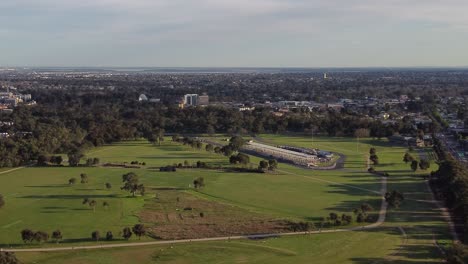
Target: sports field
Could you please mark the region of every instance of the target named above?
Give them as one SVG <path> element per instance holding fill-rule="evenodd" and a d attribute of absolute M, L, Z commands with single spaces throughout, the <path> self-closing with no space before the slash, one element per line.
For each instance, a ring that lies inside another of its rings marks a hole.
<path fill-rule="evenodd" d="M 373 260 L 393 259 L 432 262 L 440 259 L 441 255 L 433 241 L 437 241 L 443 246 L 451 242 L 447 226 L 433 204 L 426 185 L 419 175 L 430 171 L 413 173 L 402 160 L 405 148 L 391 146 L 384 140 L 337 138 L 317 138 L 270 135 L 261 135 L 260 139 L 267 143 L 312 147 L 344 154 L 346 158 L 344 169 L 329 171 L 314 171 L 283 164 L 273 173 L 238 173 L 204 169 L 180 169 L 176 172 L 161 172 L 152 168 L 178 163 L 202 161 L 214 166 L 228 166 L 228 159 L 223 156 L 171 142 L 168 138 L 159 146 L 142 141 L 125 142 L 94 149 L 88 153 L 86 157 L 99 158 L 102 164 L 109 162 L 118 163 L 137 161 L 147 164 L 139 169 L 92 167 L 25 168 L 0 175 L 0 192 L 5 196 L 7 204 L 0 211 L 0 244 L 4 247 L 24 245 L 20 238 L 20 231 L 25 228 L 50 232 L 60 228 L 64 237 L 63 245 L 94 244 L 90 239 L 91 232 L 97 230 L 103 233 L 111 230 L 116 238 L 122 228 L 143 221 L 157 234 L 175 227 L 202 211 L 207 213 L 206 221 L 221 221 L 220 227 L 226 228 L 228 218 L 241 220 L 252 219 L 306 221 L 315 222 L 332 212 L 352 214 L 352 210 L 365 202 L 378 209 L 380 205 L 380 178 L 366 172 L 368 151 L 372 146 L 376 148 L 381 162 L 375 169 L 389 172 L 388 189 L 403 191 L 408 198 L 400 209 L 389 211 L 385 225 L 390 228 L 365 232 L 343 233 L 274 239 L 261 241 L 215 242 L 181 245 L 171 249 L 165 246 L 108 250 L 90 250 L 72 255 L 71 263 L 127 263 L 112 259 L 125 251 L 129 256 L 140 257 L 142 263 L 212 263 L 222 251 L 228 256 L 225 263 L 240 263 L 244 262 L 269 263 L 274 259 L 303 263 L 314 254 L 318 263 L 325 263 L 332 258 L 341 263 L 372 263 Z M 130 197 L 130 193 L 120 190 L 122 174 L 131 171 L 137 173 L 147 188 L 146 196 Z M 20 253 L 27 263 L 57 263 L 65 253 Z M 173 201 L 176 196 L 201 206 L 188 214 L 172 213 L 178 205 Z M 189 186 L 196 177 L 204 177 L 206 186 L 198 192 Z M 95 210 L 81 203 L 85 197 L 98 201 Z M 90 179 L 87 184 L 79 183 L 80 173 L 86 173 Z M 74 176 L 79 181 L 71 187 L 67 181 Z M 336 255 L 340 247 L 347 248 L 346 254 Z M 250 161 L 256 165 L 260 159 L 252 156 Z M 104 187 L 107 182 L 112 184 L 111 190 Z M 381 245 L 382 248 L 371 250 L 373 245 Z M 399 248 L 403 241 L 409 249 Z M 45 243 L 45 247 L 55 246 L 55 243 Z M 101 206 L 104 201 L 109 203 L 108 207 Z M 199 219 L 193 223 L 199 224 L 205 219 Z M 117 243 L 121 241 L 119 237 L 117 241 L 100 243 Z M 243 243 L 251 243 L 257 245 L 250 247 Z M 193 259 L 194 251 L 201 252 Z M 389 255 L 397 249 L 399 254 Z M 175 214 L 181 219 L 172 220 Z M 368 246 L 359 241 L 369 241 Z M 160 215 L 168 216 L 161 221 Z M 171 202 L 161 203 L 165 199 Z M 143 241 L 153 240 L 147 237 Z"/>

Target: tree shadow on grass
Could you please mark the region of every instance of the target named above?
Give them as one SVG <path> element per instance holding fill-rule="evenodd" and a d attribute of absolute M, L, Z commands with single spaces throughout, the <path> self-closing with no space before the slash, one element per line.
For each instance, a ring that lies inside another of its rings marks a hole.
<path fill-rule="evenodd" d="M 71 185 L 65 184 L 61 184 L 63 185 L 41 185 L 29 186 L 25 186 L 23 187 L 30 188 L 62 188 L 70 186 Z"/>
<path fill-rule="evenodd" d="M 82 188 L 78 188 L 74 190 L 85 191 L 102 191 L 105 189 L 101 188 L 88 189 Z"/>
<path fill-rule="evenodd" d="M 93 198 L 115 198 L 119 197 L 119 196 L 115 194 L 103 195 L 99 195 L 95 194 L 97 195 L 34 195 L 22 196 L 18 198 L 33 199 L 74 199 Z"/>

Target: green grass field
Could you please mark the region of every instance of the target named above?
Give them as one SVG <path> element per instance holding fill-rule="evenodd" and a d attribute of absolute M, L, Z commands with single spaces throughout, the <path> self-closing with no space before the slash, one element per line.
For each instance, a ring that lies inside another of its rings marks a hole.
<path fill-rule="evenodd" d="M 303 236 L 255 241 L 206 242 L 187 244 L 117 249 L 94 250 L 75 252 L 53 253 L 27 253 L 21 254 L 23 260 L 27 263 L 46 263 L 50 264 L 61 263 L 66 259 L 69 264 L 88 263 L 112 264 L 137 263 L 145 264 L 150 263 L 191 264 L 214 263 L 263 263 L 267 264 L 298 263 L 366 263 L 383 262 L 393 260 L 390 255 L 401 241 L 401 237 L 395 231 L 387 230 L 381 233 L 365 232 L 356 232 L 344 234 L 331 234 Z"/>
<path fill-rule="evenodd" d="M 0 211 L 0 243 L 3 247 L 14 246 L 23 246 L 19 232 L 25 228 L 50 232 L 59 228 L 62 232 L 67 244 L 90 244 L 89 238 L 92 231 L 112 231 L 116 237 L 122 228 L 139 222 L 138 214 L 150 200 L 154 198 L 158 188 L 176 188 L 198 198 L 220 203 L 270 217 L 300 221 L 315 221 L 331 212 L 350 213 L 363 202 L 371 203 L 377 210 L 380 206 L 380 196 L 374 193 L 380 190 L 380 178 L 366 172 L 369 147 L 375 146 L 381 162 L 375 169 L 390 173 L 388 189 L 402 191 L 409 200 L 405 201 L 400 209 L 389 211 L 385 225 L 392 228 L 379 231 L 329 234 L 300 238 L 285 238 L 260 241 L 246 241 L 229 244 L 222 242 L 179 245 L 174 250 L 163 247 L 134 248 L 98 251 L 87 251 L 83 254 L 73 254 L 72 263 L 129 263 L 114 257 L 125 252 L 130 256 L 141 257 L 141 263 L 219 263 L 219 252 L 226 252 L 225 263 L 306 263 L 311 256 L 315 256 L 314 263 L 371 263 L 382 260 L 434 262 L 440 260 L 441 255 L 433 244 L 434 239 L 446 246 L 450 241 L 447 225 L 431 203 L 417 201 L 430 200 L 430 193 L 420 175 L 428 172 L 413 173 L 402 160 L 405 148 L 391 146 L 384 140 L 361 139 L 359 143 L 349 138 L 316 138 L 270 135 L 260 135 L 265 142 L 318 148 L 346 155 L 345 168 L 340 170 L 326 171 L 309 170 L 281 163 L 277 172 L 264 174 L 244 173 L 232 173 L 216 170 L 182 169 L 175 172 L 160 172 L 149 168 L 177 163 L 203 161 L 216 166 L 229 165 L 226 157 L 170 142 L 169 138 L 158 147 L 143 141 L 124 142 L 94 149 L 86 155 L 91 158 L 98 157 L 102 163 L 111 162 L 116 163 L 137 161 L 147 163 L 140 169 L 85 167 L 27 168 L 0 175 L 0 192 L 5 196 L 7 204 Z M 122 173 L 135 171 L 149 190 L 145 197 L 130 198 L 128 193 L 120 190 Z M 28 263 L 57 263 L 66 253 L 39 254 L 19 254 Z M 205 177 L 206 187 L 197 193 L 189 187 L 194 178 Z M 95 212 L 81 202 L 86 196 L 98 202 Z M 87 173 L 90 179 L 88 184 L 79 184 L 79 173 Z M 408 235 L 404 245 L 399 248 L 403 238 L 396 227 L 402 227 Z M 275 250 L 246 246 L 241 243 L 251 243 L 276 248 Z M 68 186 L 68 179 L 72 177 L 78 178 L 76 186 Z M 108 191 L 103 185 L 108 181 L 114 187 Z M 261 158 L 251 157 L 251 161 L 255 166 Z M 105 200 L 110 204 L 108 210 L 101 205 Z M 380 243 L 374 241 L 381 241 L 382 248 L 371 250 Z M 339 247 L 348 248 L 346 255 Z M 431 170 L 435 170 L 435 164 L 431 164 Z M 366 241 L 367 247 L 358 241 Z M 51 243 L 42 246 L 55 246 Z"/>

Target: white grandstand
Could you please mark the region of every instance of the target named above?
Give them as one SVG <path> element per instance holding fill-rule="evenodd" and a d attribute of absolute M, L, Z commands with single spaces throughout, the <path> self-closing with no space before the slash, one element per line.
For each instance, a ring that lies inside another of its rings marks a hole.
<path fill-rule="evenodd" d="M 318 159 L 317 155 L 305 154 L 307 153 L 298 152 L 276 147 L 260 143 L 249 141 L 245 146 L 244 144 L 244 149 L 255 152 L 263 156 L 270 156 L 276 159 L 281 160 L 286 160 L 298 165 L 310 167 L 315 167 Z"/>

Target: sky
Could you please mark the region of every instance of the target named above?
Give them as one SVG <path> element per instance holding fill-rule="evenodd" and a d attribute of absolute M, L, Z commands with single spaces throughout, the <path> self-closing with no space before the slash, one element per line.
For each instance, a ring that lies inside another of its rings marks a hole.
<path fill-rule="evenodd" d="M 26 66 L 163 67 L 371 67 L 468 66 L 468 0 L 462 0 L 133 0 L 0 0 L 0 66 Z"/>

